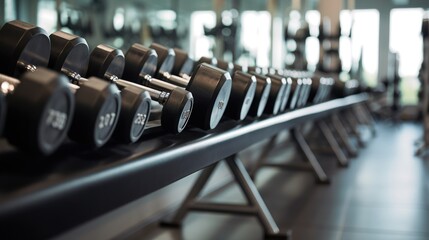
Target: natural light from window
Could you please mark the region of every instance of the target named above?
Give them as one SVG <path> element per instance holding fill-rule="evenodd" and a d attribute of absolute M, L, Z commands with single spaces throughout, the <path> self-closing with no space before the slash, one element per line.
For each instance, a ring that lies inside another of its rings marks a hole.
<path fill-rule="evenodd" d="M 401 79 L 400 87 L 401 93 L 401 103 L 405 105 L 415 105 L 418 101 L 417 95 L 420 87 L 420 83 L 417 77 L 421 64 L 423 58 L 422 51 L 421 24 L 424 13 L 424 10 L 420 8 L 409 8 L 405 9 L 392 9 L 390 15 L 390 51 L 399 53 L 399 75 Z"/>

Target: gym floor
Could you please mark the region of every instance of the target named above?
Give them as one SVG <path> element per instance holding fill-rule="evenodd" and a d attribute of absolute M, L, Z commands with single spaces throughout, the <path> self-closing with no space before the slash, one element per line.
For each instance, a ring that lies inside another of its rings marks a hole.
<path fill-rule="evenodd" d="M 320 155 L 321 163 L 331 179 L 331 185 L 316 184 L 313 175 L 307 172 L 287 171 L 269 168 L 260 169 L 256 177 L 256 183 L 259 190 L 278 225 L 283 230 L 292 229 L 294 240 L 305 239 L 334 240 L 338 239 L 352 240 L 356 239 L 377 240 L 385 239 L 394 240 L 404 239 L 408 240 L 429 239 L 429 158 L 414 157 L 415 141 L 422 136 L 422 128 L 419 124 L 411 123 L 394 124 L 387 122 L 377 124 L 377 136 L 367 141 L 366 147 L 360 149 L 358 157 L 352 159 L 348 168 L 343 169 L 339 168 L 331 155 Z M 257 219 L 253 217 L 191 212 L 186 218 L 182 229 L 161 228 L 157 224 L 140 230 L 127 237 L 132 240 L 141 239 L 171 240 L 192 239 L 262 239 L 263 235 L 262 229 Z M 214 196 L 209 197 L 211 201 L 227 201 L 235 203 L 245 202 L 237 185 L 230 185 Z M 271 158 L 282 158 L 280 149 L 272 153 Z"/>

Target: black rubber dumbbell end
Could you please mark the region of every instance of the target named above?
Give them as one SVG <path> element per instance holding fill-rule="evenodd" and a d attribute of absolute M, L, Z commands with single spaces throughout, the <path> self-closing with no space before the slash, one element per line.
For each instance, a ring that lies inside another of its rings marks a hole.
<path fill-rule="evenodd" d="M 108 46 L 109 45 L 100 44 L 91 52 L 87 72 L 87 76 L 96 76 L 100 78 L 104 78 L 107 76 L 115 76 L 121 78 L 123 73 L 124 65 L 125 65 L 124 56 L 121 50 Z"/>
<path fill-rule="evenodd" d="M 190 122 L 193 125 L 206 130 L 212 129 L 216 127 L 220 121 L 224 113 L 228 103 L 231 92 L 232 84 L 231 77 L 229 73 L 205 63 L 202 63 L 195 69 L 186 89 L 192 93 L 195 99 L 194 112 L 190 118 Z"/>
<path fill-rule="evenodd" d="M 179 133 L 183 131 L 187 124 L 191 115 L 194 104 L 194 99 L 192 93 L 187 91 L 182 88 L 178 87 L 171 91 L 168 100 L 164 103 L 163 108 L 161 119 L 161 123 L 164 128 L 170 132 Z"/>
<path fill-rule="evenodd" d="M 72 140 L 95 147 L 101 147 L 110 139 L 116 126 L 119 116 L 121 105 L 120 91 L 116 86 L 98 78 L 94 77 L 90 77 L 87 82 L 81 85 L 75 94 L 76 106 L 75 112 L 69 135 Z"/>
<path fill-rule="evenodd" d="M 184 74 L 191 75 L 192 72 L 194 67 L 195 62 L 190 58 L 186 52 L 180 49 L 176 48 L 174 48 L 175 56 L 176 54 L 174 65 L 172 70 L 172 74 L 180 76 L 180 75 Z"/>
<path fill-rule="evenodd" d="M 21 82 L 12 94 L 7 96 L 8 110 L 6 120 L 6 124 L 5 135 L 10 143 L 25 151 L 48 155 L 55 151 L 63 141 L 67 135 L 73 115 L 74 105 L 74 98 L 68 86 L 68 81 L 64 76 L 40 67 L 34 72 L 27 72 L 21 78 Z"/>
<path fill-rule="evenodd" d="M 89 48 L 87 43 L 85 39 L 75 35 L 60 31 L 56 31 L 50 35 L 51 49 L 48 67 L 57 71 L 62 71 L 66 70 L 72 72 L 78 73 L 82 76 L 85 76 L 87 70 L 89 58 Z"/>
<path fill-rule="evenodd" d="M 125 55 L 125 65 L 123 73 L 123 78 L 132 82 L 142 84 L 139 79 L 142 75 L 146 74 L 152 76 L 156 73 L 158 56 L 155 50 L 146 47 L 140 44 L 134 43 L 128 50 Z"/>
<path fill-rule="evenodd" d="M 168 48 L 156 43 L 153 43 L 148 47 L 155 50 L 158 56 L 158 60 L 157 64 L 156 75 L 157 78 L 163 78 L 162 74 L 165 73 L 171 73 L 175 63 L 175 53 L 173 49 L 172 48 Z"/>
<path fill-rule="evenodd" d="M 142 90 L 138 88 L 129 86 L 125 88 L 121 89 L 121 114 L 120 112 L 118 123 L 114 132 L 114 138 L 122 142 L 129 143 L 137 142 L 135 141 L 139 140 L 144 131 L 145 127 L 150 115 L 151 105 L 151 99 L 148 92 Z"/>
<path fill-rule="evenodd" d="M 199 60 L 194 63 L 194 68 L 195 68 L 199 65 L 203 63 L 205 63 L 213 66 L 217 66 L 218 64 L 218 60 L 216 58 L 212 57 L 201 57 Z"/>
<path fill-rule="evenodd" d="M 271 78 L 252 72 L 251 74 L 255 77 L 257 81 L 256 90 L 255 94 L 254 99 L 249 110 L 248 115 L 255 117 L 261 117 L 263 113 L 267 104 L 269 96 L 270 96 L 271 87 L 272 85 Z"/>
<path fill-rule="evenodd" d="M 23 71 L 17 63 L 26 64 L 31 64 L 40 67 L 40 66 L 47 67 L 50 51 L 50 41 L 46 31 L 41 28 L 34 25 L 17 20 L 6 22 L 0 30 L 0 72 L 17 78 Z"/>
<path fill-rule="evenodd" d="M 231 62 L 225 61 L 218 59 L 216 59 L 217 63 L 216 67 L 217 66 L 219 68 L 229 72 L 231 76 L 235 73 L 234 64 Z"/>
<path fill-rule="evenodd" d="M 226 110 L 225 114 L 232 119 L 240 121 L 245 119 L 249 111 L 253 101 L 255 95 L 256 89 L 256 80 L 255 76 L 239 71 L 234 73 L 233 77 L 231 94 L 229 103 Z"/>

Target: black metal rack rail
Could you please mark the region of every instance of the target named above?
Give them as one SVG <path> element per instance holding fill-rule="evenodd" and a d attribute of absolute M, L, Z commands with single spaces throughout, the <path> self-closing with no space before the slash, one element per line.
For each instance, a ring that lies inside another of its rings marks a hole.
<path fill-rule="evenodd" d="M 247 148 L 253 144 L 273 136 L 279 132 L 308 121 L 319 119 L 351 106 L 368 100 L 367 94 L 357 94 L 285 113 L 256 120 L 246 120 L 240 123 L 225 121 L 212 131 L 203 131 L 196 129 L 189 129 L 178 135 L 153 132 L 144 137 L 143 141 L 130 145 L 111 144 L 99 150 L 86 149 L 75 144 L 66 144 L 55 154 L 47 158 L 38 158 L 20 153 L 3 142 L 0 143 L 0 235 L 8 239 L 30 237 L 34 239 L 53 237 L 80 224 L 117 208 L 146 195 Z"/>

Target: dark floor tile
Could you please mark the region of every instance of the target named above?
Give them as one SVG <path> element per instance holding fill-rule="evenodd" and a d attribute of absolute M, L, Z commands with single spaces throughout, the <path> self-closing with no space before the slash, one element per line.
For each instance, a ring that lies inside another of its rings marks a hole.
<path fill-rule="evenodd" d="M 370 240 L 427 240 L 429 237 L 429 235 L 425 234 L 423 235 L 419 233 L 397 234 L 389 232 L 377 232 L 379 233 L 371 232 L 350 232 L 344 231 L 341 240 L 363 240 L 361 239 Z"/>
<path fill-rule="evenodd" d="M 342 236 L 342 231 L 340 230 L 330 229 L 324 228 L 302 227 L 297 227 L 292 229 L 292 236 L 293 240 L 316 240 L 314 239 L 321 240 L 340 240 Z"/>
<path fill-rule="evenodd" d="M 360 229 L 368 231 L 374 230 L 375 231 L 389 231 L 404 234 L 410 234 L 414 232 L 429 234 L 429 210 L 418 208 L 387 207 L 381 208 L 352 206 L 352 207 L 348 209 L 346 218 L 344 224 L 346 227 Z"/>

